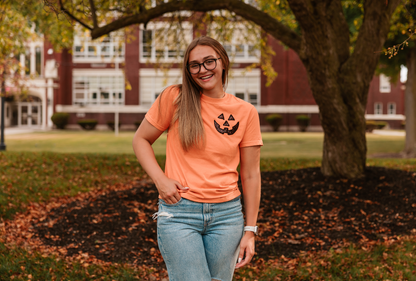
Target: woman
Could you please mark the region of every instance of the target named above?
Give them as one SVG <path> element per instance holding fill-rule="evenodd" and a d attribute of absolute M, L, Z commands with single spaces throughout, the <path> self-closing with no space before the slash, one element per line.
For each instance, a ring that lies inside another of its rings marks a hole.
<path fill-rule="evenodd" d="M 232 280 L 234 269 L 247 265 L 254 255 L 254 242 L 257 231 L 256 224 L 260 199 L 260 174 L 259 165 L 262 142 L 257 111 L 252 105 L 225 92 L 229 66 L 229 59 L 223 46 L 212 38 L 203 36 L 194 40 L 188 47 L 184 55 L 183 84 L 171 86 L 163 91 L 146 115 L 134 137 L 133 148 L 141 165 L 154 182 L 159 193 L 159 210 L 154 216 L 157 220 L 158 245 L 167 267 L 170 281 L 185 281 Z M 151 145 L 166 130 L 168 130 L 166 154 L 165 174 L 156 161 Z M 237 167 L 239 163 L 245 204 L 246 228 L 241 210 L 240 193 L 237 185 L 238 177 Z"/>

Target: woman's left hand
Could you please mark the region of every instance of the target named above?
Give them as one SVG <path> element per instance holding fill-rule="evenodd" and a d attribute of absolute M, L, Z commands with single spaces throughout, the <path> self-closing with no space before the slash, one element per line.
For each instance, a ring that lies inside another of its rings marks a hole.
<path fill-rule="evenodd" d="M 242 267 L 246 265 L 250 262 L 253 257 L 255 253 L 255 235 L 254 233 L 250 231 L 246 231 L 241 241 L 240 242 L 240 251 L 237 264 L 236 263 L 236 268 L 238 268 Z"/>

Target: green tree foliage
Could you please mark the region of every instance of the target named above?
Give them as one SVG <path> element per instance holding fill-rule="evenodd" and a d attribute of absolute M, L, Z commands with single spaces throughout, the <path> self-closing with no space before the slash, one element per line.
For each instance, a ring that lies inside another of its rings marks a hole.
<path fill-rule="evenodd" d="M 8 1 L 4 1 L 0 3 L 1 16 L 0 21 L 0 85 L 2 85 L 1 94 L 5 96 L 5 83 L 7 78 L 8 86 L 11 90 L 6 94 L 10 96 L 14 92 L 21 92 L 24 87 L 21 82 L 23 70 L 19 62 L 19 55 L 25 51 L 25 44 L 33 35 L 26 20 L 18 11 L 19 7 Z"/>
<path fill-rule="evenodd" d="M 416 47 L 416 36 L 414 36 L 416 31 L 416 24 L 414 14 L 416 7 L 412 1 L 405 1 L 396 10 L 391 19 L 391 28 L 384 46 L 384 50 L 380 51 L 380 62 L 377 71 L 378 75 L 382 73 L 391 78 L 391 81 L 394 83 L 399 80 L 400 76 L 401 67 L 406 66 L 410 48 Z"/>

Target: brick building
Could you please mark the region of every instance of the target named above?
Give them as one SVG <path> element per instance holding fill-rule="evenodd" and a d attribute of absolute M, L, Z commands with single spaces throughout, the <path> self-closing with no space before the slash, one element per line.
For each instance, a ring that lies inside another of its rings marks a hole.
<path fill-rule="evenodd" d="M 155 39 L 159 29 L 158 24 L 149 24 L 146 30 L 136 26 L 130 39 L 126 40 L 123 34 L 115 33 L 101 40 L 91 41 L 87 35 L 80 33 L 74 38 L 73 50 L 64 50 L 59 53 L 55 52 L 47 40 L 29 43 L 27 54 L 20 55 L 21 63 L 25 65 L 32 77 L 29 83 L 29 95 L 27 100 L 6 102 L 6 126 L 21 126 L 50 128 L 54 125 L 49 119 L 54 112 L 67 112 L 71 114 L 69 127 L 79 127 L 76 123 L 79 119 L 98 119 L 98 128 L 106 128 L 107 121 L 113 121 L 118 117 L 123 129 L 134 128 L 134 122 L 141 120 L 162 89 L 168 85 L 181 82 L 181 70 L 177 63 L 183 55 L 168 44 L 169 38 Z M 296 53 L 284 47 L 271 37 L 269 41 L 276 54 L 273 59 L 273 65 L 278 74 L 271 86 L 265 87 L 266 79 L 259 67 L 246 72 L 246 67 L 258 61 L 258 52 L 253 49 L 253 44 L 241 41 L 237 32 L 231 43 L 223 44 L 233 61 L 229 81 L 226 91 L 255 105 L 260 115 L 261 123 L 264 130 L 270 129 L 265 120 L 265 116 L 270 113 L 280 113 L 284 117 L 281 130 L 297 130 L 295 117 L 299 114 L 305 114 L 311 116 L 311 125 L 308 130 L 320 130 L 319 111 L 309 87 L 306 71 Z M 399 128 L 404 118 L 404 86 L 399 82 L 393 86 L 385 76 L 375 76 L 370 86 L 366 116 L 368 120 L 387 120 L 391 128 Z M 187 45 L 195 35 L 191 26 L 185 26 L 185 34 L 183 40 Z M 154 67 L 158 62 L 170 63 L 170 67 L 163 72 Z"/>

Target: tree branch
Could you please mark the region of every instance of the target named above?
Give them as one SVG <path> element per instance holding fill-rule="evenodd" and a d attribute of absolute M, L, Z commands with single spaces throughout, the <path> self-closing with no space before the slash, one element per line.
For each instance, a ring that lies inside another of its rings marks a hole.
<path fill-rule="evenodd" d="M 349 56 L 349 29 L 342 8 L 341 1 L 325 0 L 288 0 L 289 5 L 291 10 L 295 16 L 299 25 L 302 30 L 303 38 L 307 46 L 319 46 L 327 52 L 332 54 L 331 56 L 341 64 L 347 60 Z M 308 49 L 303 52 L 299 53 L 300 58 L 305 61 L 312 58 L 308 53 Z"/>
<path fill-rule="evenodd" d="M 63 4 L 62 1 L 63 0 L 59 0 L 60 8 L 60 10 L 70 17 L 72 19 L 80 24 L 86 28 L 92 31 L 94 29 L 92 28 L 83 22 L 72 14 L 67 10 L 66 9 Z"/>
<path fill-rule="evenodd" d="M 343 68 L 343 72 L 348 72 L 352 67 L 353 71 L 348 73 L 353 73 L 358 77 L 364 77 L 360 81 L 366 81 L 366 77 L 372 77 L 374 73 L 371 71 L 375 68 L 379 58 L 379 54 L 377 51 L 381 50 L 390 28 L 390 20 L 394 11 L 400 2 L 400 0 L 389 0 L 388 2 L 376 0 L 366 0 L 364 8 L 364 16 L 363 23 L 360 29 L 354 51 L 347 63 Z M 366 103 L 366 96 L 364 97 L 360 97 L 362 103 Z M 363 65 L 371 65 L 375 67 L 361 67 Z"/>
<path fill-rule="evenodd" d="M 91 10 L 92 15 L 93 23 L 94 28 L 98 28 L 98 24 L 97 19 L 96 10 L 94 2 L 94 0 L 89 0 L 90 4 Z"/>
<path fill-rule="evenodd" d="M 247 20 L 251 21 L 260 26 L 265 31 L 298 53 L 301 48 L 301 37 L 292 30 L 269 15 L 265 12 L 258 10 L 258 9 L 239 0 L 182 0 L 180 1 L 171 1 L 167 3 L 163 3 L 153 8 L 149 9 L 145 12 L 141 12 L 137 14 L 120 18 L 104 26 L 93 28 L 91 33 L 92 39 L 108 34 L 113 31 L 126 27 L 133 24 L 146 24 L 153 19 L 160 17 L 166 13 L 178 11 L 195 11 L 204 12 L 224 9 L 233 12 Z M 86 25 L 79 21 L 75 20 L 84 26 Z"/>
<path fill-rule="evenodd" d="M 313 14 L 314 14 L 314 10 L 310 0 L 288 0 L 288 3 L 300 26 L 304 28 L 304 27 L 308 27 L 312 26 L 316 24 Z"/>

